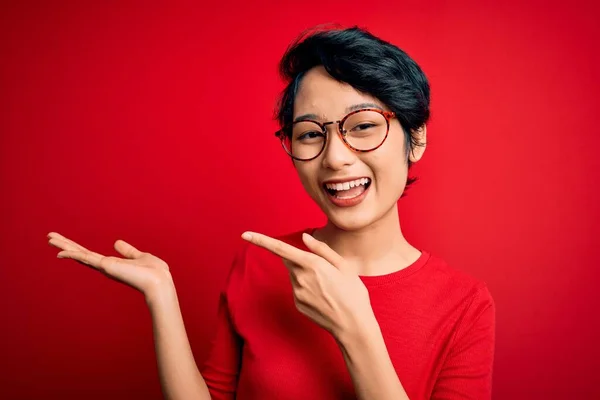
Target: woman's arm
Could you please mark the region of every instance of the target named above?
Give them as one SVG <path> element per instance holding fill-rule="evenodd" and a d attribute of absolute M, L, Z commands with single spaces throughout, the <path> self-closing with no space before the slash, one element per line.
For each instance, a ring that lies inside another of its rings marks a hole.
<path fill-rule="evenodd" d="M 175 289 L 168 265 L 162 260 L 152 254 L 140 251 L 122 240 L 115 242 L 115 248 L 124 258 L 105 256 L 89 250 L 75 242 L 55 232 L 48 233 L 49 244 L 62 250 L 57 256 L 61 258 L 69 258 L 96 269 L 103 274 L 134 288 L 143 293 L 151 312 L 160 379 L 165 397 L 171 400 L 212 400 L 207 387 L 195 363 L 184 325 Z"/>
<path fill-rule="evenodd" d="M 385 344 L 379 325 L 374 316 L 371 320 L 360 325 L 358 329 L 347 335 L 341 334 L 337 339 L 345 361 L 353 382 L 358 400 L 405 400 L 409 399 L 396 373 Z"/>
<path fill-rule="evenodd" d="M 170 279 L 160 283 L 158 291 L 146 298 L 151 313 L 158 370 L 164 397 L 170 400 L 207 400 L 211 399 L 206 383 L 200 373 L 194 358 L 186 332 L 175 289 L 173 283 Z"/>
<path fill-rule="evenodd" d="M 359 276 L 347 269 L 345 260 L 325 244 L 307 234 L 303 234 L 303 242 L 312 253 L 301 250 L 279 240 L 253 232 L 245 232 L 243 238 L 282 257 L 290 275 L 297 309 L 332 334 L 340 346 L 353 381 L 356 394 L 360 400 L 404 400 L 408 398 L 398 378 L 386 348 L 381 331 L 370 303 L 368 291 Z"/>
<path fill-rule="evenodd" d="M 458 327 L 448 354 L 437 378 L 430 399 L 474 399 L 488 400 L 492 398 L 492 377 L 495 347 L 495 303 L 486 285 L 478 288 Z"/>
<path fill-rule="evenodd" d="M 482 286 L 475 294 L 464 315 L 458 328 L 448 355 L 436 380 L 430 399 L 490 399 L 495 340 L 495 304 L 486 286 Z M 362 323 L 350 333 L 341 333 L 336 337 L 353 381 L 358 398 L 362 400 L 381 399 L 408 399 L 389 356 L 379 325 L 374 316 L 368 322 Z"/>

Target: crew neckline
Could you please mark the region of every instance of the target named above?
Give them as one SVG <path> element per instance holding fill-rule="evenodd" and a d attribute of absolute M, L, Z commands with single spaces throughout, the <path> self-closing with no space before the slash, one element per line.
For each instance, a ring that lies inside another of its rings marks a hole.
<path fill-rule="evenodd" d="M 359 277 L 367 287 L 391 283 L 407 277 L 419 271 L 427 262 L 430 259 L 431 255 L 427 250 L 418 249 L 420 253 L 419 257 L 412 263 L 402 269 L 385 274 L 379 275 L 359 275 Z M 313 228 L 308 228 L 301 232 L 299 240 L 301 244 L 305 247 L 301 237 L 301 234 L 305 232 L 312 236 L 317 227 L 311 227 Z"/>
<path fill-rule="evenodd" d="M 412 263 L 402 269 L 385 274 L 369 276 L 358 275 L 366 286 L 375 286 L 395 282 L 405 278 L 417 272 L 426 264 L 430 257 L 430 254 L 424 250 L 418 249 L 421 253 L 419 257 Z"/>

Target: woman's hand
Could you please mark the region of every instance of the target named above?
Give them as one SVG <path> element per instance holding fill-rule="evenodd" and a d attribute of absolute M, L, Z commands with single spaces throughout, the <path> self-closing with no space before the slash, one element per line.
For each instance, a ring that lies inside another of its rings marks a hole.
<path fill-rule="evenodd" d="M 253 232 L 247 232 L 241 237 L 252 243 L 266 249 L 283 258 L 284 263 L 288 269 L 293 288 L 296 307 L 300 312 L 331 333 L 337 340 L 341 341 L 376 322 L 370 302 L 368 291 L 359 276 L 345 268 L 345 262 L 343 258 L 324 243 L 317 240 L 308 234 L 303 234 L 303 241 L 312 252 L 306 252 L 281 241 Z"/>
<path fill-rule="evenodd" d="M 105 256 L 91 251 L 57 233 L 53 232 L 48 234 L 49 244 L 62 250 L 58 254 L 58 258 L 70 258 L 98 270 L 109 277 L 133 287 L 144 294 L 151 312 L 159 376 L 165 399 L 189 399 L 210 400 L 209 390 L 196 365 L 187 335 L 169 268 L 165 262 L 151 254 L 140 251 L 122 240 L 117 240 L 114 245 L 115 250 L 126 258 Z"/>
<path fill-rule="evenodd" d="M 89 250 L 69 239 L 55 232 L 51 232 L 47 236 L 49 240 L 49 244 L 62 250 L 58 253 L 57 258 L 69 258 L 98 270 L 108 277 L 124 283 L 138 290 L 144 294 L 147 300 L 154 295 L 165 285 L 172 285 L 172 280 L 167 263 L 152 254 L 140 251 L 131 245 L 121 240 L 117 240 L 114 245 L 115 250 L 125 258 L 121 258 L 110 256 L 105 256 Z"/>

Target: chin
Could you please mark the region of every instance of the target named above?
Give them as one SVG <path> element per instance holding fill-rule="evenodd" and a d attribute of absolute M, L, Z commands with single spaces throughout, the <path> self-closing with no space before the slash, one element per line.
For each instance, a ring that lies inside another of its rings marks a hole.
<path fill-rule="evenodd" d="M 363 211 L 364 212 L 357 211 L 345 212 L 330 212 L 326 213 L 328 221 L 340 229 L 346 231 L 359 231 L 373 224 L 377 219 L 370 213 Z"/>

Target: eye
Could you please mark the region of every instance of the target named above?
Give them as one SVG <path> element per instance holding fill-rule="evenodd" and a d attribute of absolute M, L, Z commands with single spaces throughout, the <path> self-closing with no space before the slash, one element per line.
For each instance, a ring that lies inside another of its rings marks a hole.
<path fill-rule="evenodd" d="M 364 122 L 365 123 L 361 123 L 355 126 L 350 130 L 354 131 L 362 131 L 370 129 L 376 126 L 375 125 L 375 124 Z"/>
<path fill-rule="evenodd" d="M 319 139 L 325 136 L 324 135 L 323 133 L 318 131 L 310 131 L 302 134 L 298 136 L 296 140 L 303 141 L 314 139 Z"/>

